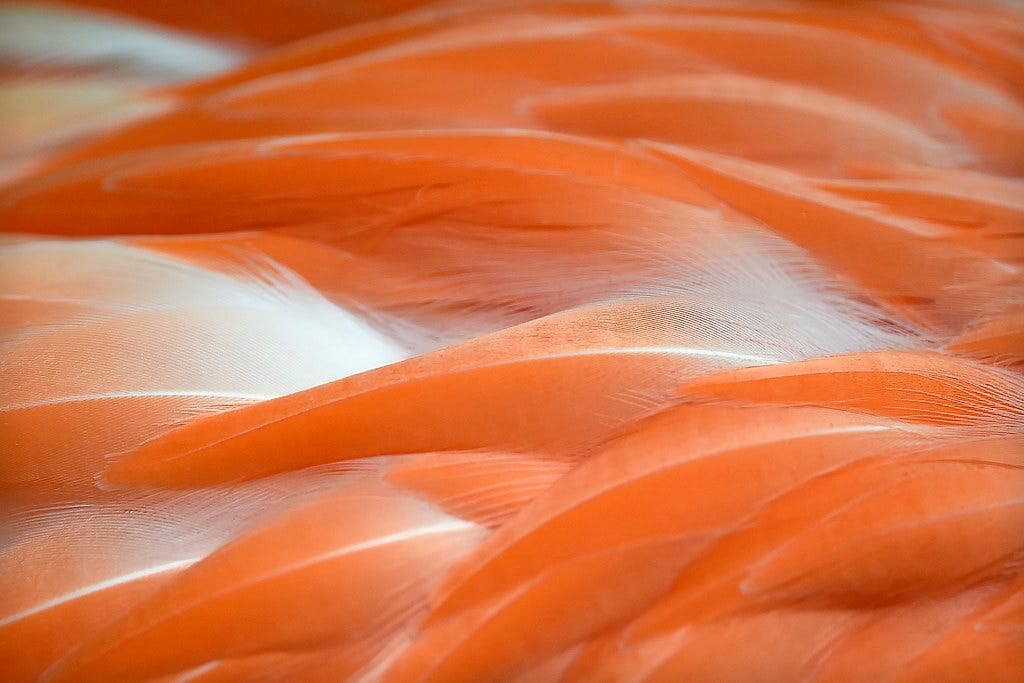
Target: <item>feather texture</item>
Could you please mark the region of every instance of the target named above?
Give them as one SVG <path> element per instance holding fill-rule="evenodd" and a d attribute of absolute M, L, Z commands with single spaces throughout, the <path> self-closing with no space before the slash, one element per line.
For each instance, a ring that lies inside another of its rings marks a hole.
<path fill-rule="evenodd" d="M 1024 666 L 1024 190 L 1020 144 L 1024 127 L 1024 14 L 1015 2 L 902 0 L 884 3 L 712 0 L 312 3 L 260 0 L 241 14 L 206 4 L 75 0 L 79 8 L 15 4 L 0 13 L 22 28 L 0 38 L 0 96 L 23 104 L 23 123 L 0 135 L 0 575 L 0 668 L 11 681 L 294 681 L 584 683 L 1017 681 Z"/>
<path fill-rule="evenodd" d="M 342 310 L 286 270 L 257 260 L 229 274 L 202 269 L 157 253 L 112 242 L 41 241 L 0 247 L 0 301 L 10 310 L 31 317 L 2 331 L 5 389 L 0 414 L 4 433 L 2 479 L 5 492 L 16 496 L 28 489 L 93 486 L 93 477 L 103 470 L 108 460 L 201 415 L 265 400 L 386 364 L 410 355 L 414 350 L 357 312 Z M 93 430 L 90 426 L 114 421 L 121 426 L 116 431 Z"/>

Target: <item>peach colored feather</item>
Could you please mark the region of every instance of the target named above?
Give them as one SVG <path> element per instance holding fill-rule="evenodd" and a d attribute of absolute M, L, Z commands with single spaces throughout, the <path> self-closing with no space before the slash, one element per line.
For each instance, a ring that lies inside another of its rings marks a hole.
<path fill-rule="evenodd" d="M 851 2 L 711 0 L 428 0 L 226 3 L 77 0 L 64 4 L 21 1 L 0 7 L 0 96 L 0 274 L 0 677 L 13 681 L 623 683 L 1020 681 L 1024 656 L 1024 6 L 1011 0 Z"/>

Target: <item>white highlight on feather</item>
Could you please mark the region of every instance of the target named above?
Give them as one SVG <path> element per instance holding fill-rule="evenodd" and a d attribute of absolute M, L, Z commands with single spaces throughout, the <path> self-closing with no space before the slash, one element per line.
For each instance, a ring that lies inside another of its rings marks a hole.
<path fill-rule="evenodd" d="M 111 588 L 145 578 L 180 569 L 190 566 L 199 561 L 202 557 L 194 557 L 162 564 L 131 572 L 91 584 L 71 592 L 53 598 L 28 609 L 0 620 L 0 629 L 20 620 L 68 602 Z"/>
<path fill-rule="evenodd" d="M 232 585 L 231 590 L 253 584 L 268 578 L 278 576 L 314 565 L 318 563 L 376 548 L 401 543 L 423 537 L 477 529 L 477 525 L 467 521 L 448 518 L 451 520 L 408 529 L 403 531 L 378 537 L 365 541 L 345 546 L 292 563 L 285 565 L 265 574 L 261 574 L 248 581 L 238 582 Z"/>
<path fill-rule="evenodd" d="M 112 501 L 86 500 L 11 511 L 0 526 L 0 572 L 7 572 L 8 581 L 0 582 L 0 627 L 90 595 L 196 564 L 255 524 L 276 516 L 319 495 L 337 490 L 360 472 L 329 466 L 267 478 L 254 483 L 183 492 L 132 492 Z"/>
<path fill-rule="evenodd" d="M 100 11 L 93 11 L 53 4 L 14 2 L 0 4 L 0 64 L 14 64 L 21 74 L 12 78 L 0 78 L 0 110 L 5 124 L 0 132 L 0 184 L 17 179 L 62 147 L 87 134 L 164 111 L 171 97 L 157 94 L 148 89 L 171 82 L 204 76 L 231 68 L 241 60 L 243 53 L 192 36 Z"/>
<path fill-rule="evenodd" d="M 12 407 L 0 405 L 0 412 L 18 408 L 28 408 L 65 403 L 71 403 L 83 401 L 112 400 L 128 398 L 151 398 L 155 397 L 176 398 L 224 399 L 230 402 L 255 402 L 268 400 L 276 396 L 268 394 L 249 394 L 209 391 L 166 390 L 161 391 L 113 392 L 65 396 L 31 403 L 25 403 Z"/>
<path fill-rule="evenodd" d="M 200 678 L 211 671 L 221 666 L 223 660 L 215 660 L 185 672 L 179 677 L 168 682 L 170 683 L 186 683 Z"/>
<path fill-rule="evenodd" d="M 565 356 L 598 355 L 617 354 L 675 354 L 687 356 L 706 357 L 719 360 L 736 361 L 753 365 L 772 364 L 778 362 L 777 358 L 737 353 L 717 349 L 674 346 L 638 346 L 636 347 L 612 347 L 606 350 L 594 349 L 575 351 L 571 353 L 546 355 L 541 357 L 550 358 Z"/>
<path fill-rule="evenodd" d="M 141 72 L 150 79 L 170 80 L 210 74 L 232 67 L 242 58 L 237 52 L 186 34 L 128 19 L 104 12 L 93 12 L 57 5 L 48 6 L 15 2 L 0 5 L 0 57 L 24 63 L 63 64 L 74 66 L 90 64 L 116 68 L 129 73 Z"/>
<path fill-rule="evenodd" d="M 236 275 L 209 270 L 161 254 L 108 241 L 65 242 L 40 240 L 0 248 L 0 297 L 44 301 L 71 300 L 83 302 L 74 312 L 41 310 L 32 328 L 0 331 L 8 390 L 1 410 L 80 400 L 147 397 L 222 398 L 228 403 L 245 403 L 287 394 L 402 360 L 414 352 L 357 314 L 338 307 L 292 273 L 258 260 L 248 269 L 235 266 Z"/>

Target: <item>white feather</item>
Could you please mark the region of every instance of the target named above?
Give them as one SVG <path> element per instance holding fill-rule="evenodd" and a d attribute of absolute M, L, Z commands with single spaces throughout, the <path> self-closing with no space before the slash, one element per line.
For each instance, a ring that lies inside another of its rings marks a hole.
<path fill-rule="evenodd" d="M 218 398 L 228 403 L 253 401 L 283 395 L 401 360 L 413 351 L 375 326 L 364 317 L 336 306 L 292 274 L 263 263 L 260 270 L 235 276 L 204 269 L 160 254 L 107 241 L 68 242 L 42 241 L 0 247 L 0 298 L 70 304 L 48 317 L 41 313 L 38 323 L 30 329 L 0 331 L 7 387 L 2 410 L 74 400 L 152 396 Z"/>
<path fill-rule="evenodd" d="M 0 58 L 21 63 L 77 66 L 90 65 L 116 68 L 123 73 L 144 75 L 149 80 L 173 80 L 210 74 L 229 68 L 237 63 L 242 55 L 237 51 L 186 34 L 101 12 L 95 12 L 58 5 L 12 2 L 0 6 Z"/>

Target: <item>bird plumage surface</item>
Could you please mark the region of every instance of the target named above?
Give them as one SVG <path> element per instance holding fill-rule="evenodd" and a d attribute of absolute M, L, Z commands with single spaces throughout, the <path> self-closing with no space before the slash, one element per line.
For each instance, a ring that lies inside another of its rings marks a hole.
<path fill-rule="evenodd" d="M 581 683 L 1021 681 L 1024 673 L 1024 5 L 1016 2 L 740 0 L 315 3 L 263 0 L 235 17 L 220 4 L 87 0 L 73 4 L 6 3 L 0 39 L 0 89 L 14 132 L 0 133 L 0 509 L 0 670 L 9 681 L 316 681 Z"/>

